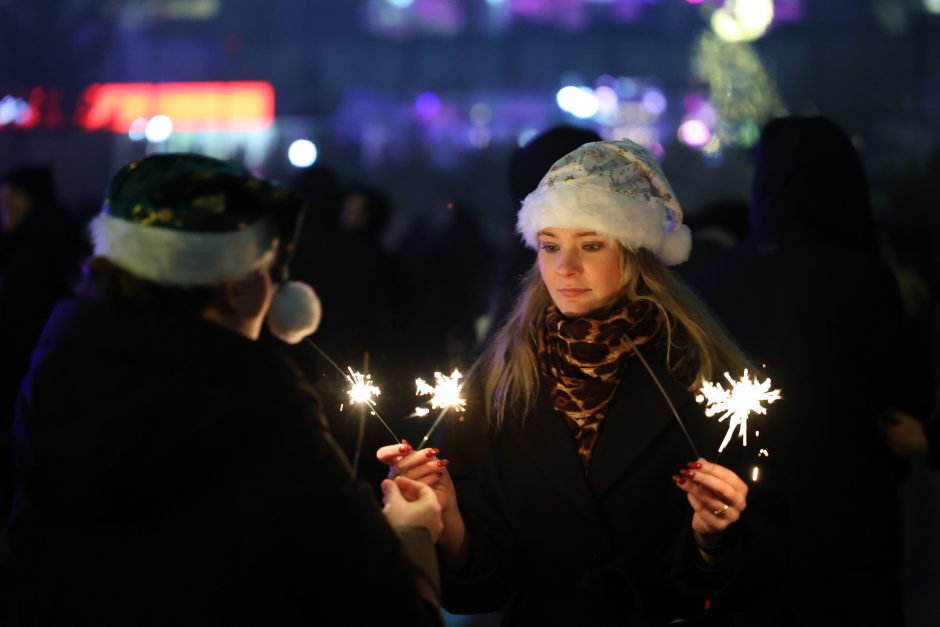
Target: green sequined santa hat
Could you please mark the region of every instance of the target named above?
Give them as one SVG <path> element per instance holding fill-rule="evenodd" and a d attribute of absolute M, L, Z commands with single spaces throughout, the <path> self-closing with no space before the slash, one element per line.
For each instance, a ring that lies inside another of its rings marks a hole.
<path fill-rule="evenodd" d="M 278 285 L 268 317 L 272 333 L 293 344 L 317 329 L 321 313 L 319 301 L 311 286 L 288 281 L 288 269 L 304 211 L 303 202 L 284 188 L 253 176 L 241 165 L 195 154 L 158 154 L 126 165 L 112 178 L 101 213 L 92 220 L 90 227 L 96 256 L 101 256 L 139 277 L 163 285 L 178 287 L 215 286 L 240 279 L 261 268 L 269 268 Z"/>
<path fill-rule="evenodd" d="M 653 252 L 667 265 L 677 265 L 687 260 L 691 249 L 691 232 L 682 222 L 682 210 L 658 162 L 645 148 L 629 140 L 588 142 L 557 161 L 544 176 L 536 189 L 525 198 L 517 217 L 517 230 L 530 248 L 538 249 L 538 233 L 547 227 L 585 229 L 616 240 L 630 250 L 645 248 Z"/>

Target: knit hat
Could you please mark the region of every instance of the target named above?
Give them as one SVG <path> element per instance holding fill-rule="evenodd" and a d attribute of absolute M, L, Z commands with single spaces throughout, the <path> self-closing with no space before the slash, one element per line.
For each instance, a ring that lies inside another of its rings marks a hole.
<path fill-rule="evenodd" d="M 556 162 L 544 176 L 536 189 L 526 197 L 518 214 L 516 229 L 530 248 L 538 249 L 538 232 L 548 227 L 565 228 L 583 228 L 617 240 L 631 251 L 644 248 L 656 253 L 665 265 L 676 265 L 687 260 L 691 249 L 691 234 L 687 226 L 682 224 L 682 210 L 658 163 L 645 148 L 629 140 L 617 140 L 588 143 L 574 150 Z"/>
<path fill-rule="evenodd" d="M 178 287 L 216 286 L 243 278 L 256 270 L 268 268 L 278 284 L 268 316 L 269 327 L 276 336 L 290 343 L 296 343 L 316 329 L 321 313 L 319 299 L 308 285 L 288 281 L 288 268 L 304 213 L 303 202 L 281 187 L 254 177 L 240 165 L 194 154 L 159 154 L 125 165 L 112 179 L 101 211 L 90 224 L 95 256 L 105 257 L 136 276 L 162 285 Z"/>

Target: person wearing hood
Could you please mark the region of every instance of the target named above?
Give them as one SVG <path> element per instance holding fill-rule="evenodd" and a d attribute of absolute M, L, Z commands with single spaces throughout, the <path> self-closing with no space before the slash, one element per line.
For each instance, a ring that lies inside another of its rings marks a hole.
<path fill-rule="evenodd" d="M 443 567 L 444 606 L 454 613 L 502 612 L 504 625 L 653 625 L 718 620 L 733 594 L 747 548 L 748 486 L 735 459 L 740 447 L 730 446 L 719 465 L 698 455 L 713 457 L 726 428 L 705 416 L 692 391 L 726 370 L 740 374 L 748 363 L 711 316 L 666 267 L 687 260 L 692 236 L 682 221 L 682 210 L 656 159 L 641 145 L 624 140 L 585 143 L 553 163 L 518 211 L 517 230 L 538 256 L 524 279 L 514 307 L 467 376 L 466 411 L 446 422 L 442 447 L 400 456 L 395 447 L 384 447 L 376 454 L 398 474 L 433 484 L 441 502 L 445 527 L 438 545 Z"/>
<path fill-rule="evenodd" d="M 772 513 L 783 562 L 767 567 L 764 589 L 776 595 L 755 600 L 751 615 L 759 624 L 897 626 L 903 622 L 898 576 L 898 523 L 897 484 L 905 468 L 883 440 L 879 430 L 899 416 L 923 418 L 929 413 L 933 388 L 928 371 L 916 354 L 913 338 L 907 337 L 898 287 L 889 268 L 879 260 L 875 226 L 863 164 L 847 134 L 829 119 L 790 117 L 772 120 L 765 126 L 757 151 L 750 206 L 751 233 L 743 243 L 705 267 L 692 282 L 747 353 L 762 364 L 785 399 L 770 411 L 756 446 L 770 454 L 761 461 L 764 502 L 754 504 Z"/>
<path fill-rule="evenodd" d="M 381 607 L 391 607 L 414 624 L 438 624 L 436 564 L 431 545 L 441 527 L 439 506 L 428 488 L 406 480 L 382 483 L 386 498 L 384 517 L 370 490 L 358 484 L 326 428 L 318 398 L 295 366 L 274 348 L 256 341 L 266 318 L 274 336 L 297 343 L 317 327 L 320 304 L 310 286 L 288 281 L 288 265 L 303 212 L 303 203 L 278 186 L 252 176 L 242 166 L 191 154 L 160 154 L 126 165 L 111 181 L 102 210 L 89 226 L 95 244 L 78 297 L 60 302 L 49 318 L 22 387 L 14 430 L 19 483 L 11 525 L 17 625 L 256 625 L 367 624 L 378 618 Z"/>

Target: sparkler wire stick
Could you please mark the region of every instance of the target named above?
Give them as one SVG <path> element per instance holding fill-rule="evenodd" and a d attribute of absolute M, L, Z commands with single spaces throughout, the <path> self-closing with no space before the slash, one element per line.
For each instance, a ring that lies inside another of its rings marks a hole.
<path fill-rule="evenodd" d="M 684 434 L 697 459 L 702 457 L 698 451 L 683 421 L 680 417 L 673 403 L 659 380 L 648 363 L 639 351 L 637 346 L 624 334 L 624 338 L 649 374 L 662 394 Z"/>
<path fill-rule="evenodd" d="M 439 424 L 450 407 L 450 406 L 444 407 L 423 437 L 418 446 L 415 450 L 420 450 L 430 437 Z"/>
<path fill-rule="evenodd" d="M 361 455 L 364 440 L 365 424 L 365 404 L 359 403 L 359 420 L 356 444 L 352 465 L 352 475 L 355 477 L 358 473 L 358 467 Z M 369 355 L 366 351 L 363 356 L 363 373 L 368 373 Z"/>
<path fill-rule="evenodd" d="M 321 354 L 345 379 L 351 383 L 353 382 L 350 376 L 342 370 L 342 368 L 336 364 L 336 362 L 315 343 L 308 337 L 303 339 L 306 342 Z M 369 406 L 373 415 L 375 416 L 392 436 L 396 443 L 401 443 L 401 440 L 384 420 L 371 400 L 365 399 L 365 404 Z"/>

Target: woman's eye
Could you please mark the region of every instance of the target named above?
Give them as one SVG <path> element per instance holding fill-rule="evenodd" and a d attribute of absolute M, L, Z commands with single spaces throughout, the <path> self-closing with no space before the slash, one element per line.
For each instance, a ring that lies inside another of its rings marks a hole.
<path fill-rule="evenodd" d="M 592 251 L 599 250 L 603 248 L 603 242 L 589 242 L 583 245 L 583 249 Z"/>
<path fill-rule="evenodd" d="M 541 242 L 539 248 L 542 250 L 549 252 L 553 252 L 557 251 L 558 247 L 556 244 L 548 242 Z"/>

